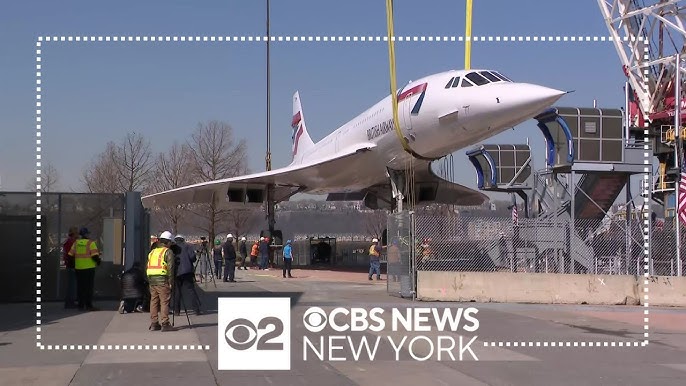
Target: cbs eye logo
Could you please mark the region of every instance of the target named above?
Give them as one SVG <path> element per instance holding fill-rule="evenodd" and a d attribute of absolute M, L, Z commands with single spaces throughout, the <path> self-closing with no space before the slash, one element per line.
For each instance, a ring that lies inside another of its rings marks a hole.
<path fill-rule="evenodd" d="M 311 307 L 303 314 L 303 322 L 305 327 L 311 332 L 317 333 L 322 331 L 326 327 L 327 323 L 327 315 L 324 310 L 318 307 Z"/>
<path fill-rule="evenodd" d="M 284 331 L 284 325 L 281 319 L 269 316 L 261 319 L 256 326 L 253 322 L 247 319 L 243 318 L 236 319 L 229 323 L 225 329 L 224 336 L 225 341 L 232 349 L 241 351 L 250 349 L 256 345 L 255 350 L 283 350 L 284 346 L 282 342 L 275 342 L 271 341 L 282 335 Z"/>

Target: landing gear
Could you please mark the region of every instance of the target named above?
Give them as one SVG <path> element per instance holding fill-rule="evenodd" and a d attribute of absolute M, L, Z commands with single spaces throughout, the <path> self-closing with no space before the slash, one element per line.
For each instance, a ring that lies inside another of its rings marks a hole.
<path fill-rule="evenodd" d="M 390 180 L 392 192 L 392 197 L 395 201 L 394 212 L 400 212 L 403 210 L 402 205 L 405 198 L 407 194 L 407 180 L 408 180 L 406 171 L 387 168 L 387 175 Z"/>

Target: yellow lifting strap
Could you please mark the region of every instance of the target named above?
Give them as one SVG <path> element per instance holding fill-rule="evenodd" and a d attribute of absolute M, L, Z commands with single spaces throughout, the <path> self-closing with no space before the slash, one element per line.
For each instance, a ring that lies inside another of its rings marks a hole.
<path fill-rule="evenodd" d="M 472 0 L 466 0 L 466 13 L 465 36 L 465 70 L 469 70 L 471 66 L 470 67 L 471 61 L 471 45 L 472 23 Z"/>
<path fill-rule="evenodd" d="M 387 26 L 389 57 L 391 97 L 392 98 L 393 116 L 394 126 L 396 134 L 404 150 L 416 158 L 427 161 L 431 161 L 441 158 L 439 157 L 427 157 L 419 154 L 412 149 L 402 133 L 399 121 L 397 88 L 396 77 L 395 58 L 394 43 L 393 39 L 394 35 L 393 24 L 393 0 L 386 0 Z"/>

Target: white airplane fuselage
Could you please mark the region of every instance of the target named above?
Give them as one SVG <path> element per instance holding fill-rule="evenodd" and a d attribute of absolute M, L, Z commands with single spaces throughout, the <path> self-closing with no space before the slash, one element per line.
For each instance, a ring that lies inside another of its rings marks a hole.
<path fill-rule="evenodd" d="M 427 157 L 438 158 L 479 143 L 533 117 L 555 103 L 565 92 L 532 84 L 514 82 L 492 70 L 453 70 L 427 76 L 409 83 L 398 91 L 398 113 L 400 128 L 410 147 L 417 153 Z M 329 182 L 308 192 L 321 193 L 337 190 L 341 192 L 351 192 L 376 184 L 387 182 L 386 168 L 405 169 L 413 156 L 404 150 L 395 130 L 391 95 L 386 97 L 315 144 L 308 137 L 298 93 L 294 94 L 293 148 L 293 165 L 327 157 L 362 143 L 371 143 L 376 145 L 363 162 L 352 166 L 355 170 L 341 170 L 339 176 L 328 178 Z"/>

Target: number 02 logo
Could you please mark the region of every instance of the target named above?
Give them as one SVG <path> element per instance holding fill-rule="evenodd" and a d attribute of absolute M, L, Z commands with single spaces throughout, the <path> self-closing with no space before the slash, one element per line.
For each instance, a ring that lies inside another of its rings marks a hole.
<path fill-rule="evenodd" d="M 257 326 L 248 319 L 242 318 L 236 319 L 227 325 L 224 336 L 227 344 L 232 348 L 236 350 L 246 350 L 251 348 L 257 344 L 256 350 L 283 350 L 283 343 L 270 341 L 282 335 L 284 328 L 283 322 L 279 318 L 273 317 L 265 317 L 259 321 Z M 260 334 L 261 331 L 267 330 L 271 327 L 267 333 Z"/>

